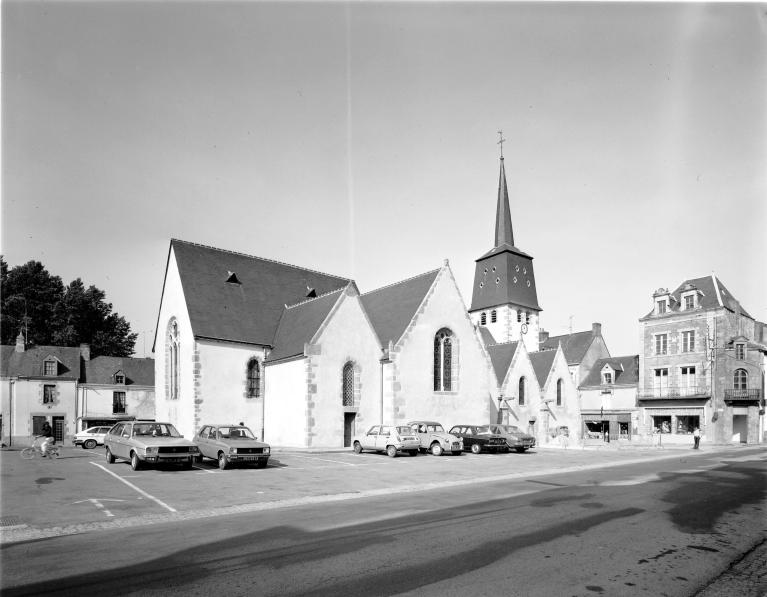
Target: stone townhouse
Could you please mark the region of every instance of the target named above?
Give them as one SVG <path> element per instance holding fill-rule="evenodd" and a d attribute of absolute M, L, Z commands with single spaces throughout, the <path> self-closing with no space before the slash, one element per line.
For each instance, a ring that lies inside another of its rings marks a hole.
<path fill-rule="evenodd" d="M 617 357 L 605 358 L 597 360 L 579 387 L 582 432 L 584 440 L 611 441 L 620 441 L 625 442 L 639 440 L 639 412 L 636 404 L 639 373 L 639 355 L 628 355 Z"/>
<path fill-rule="evenodd" d="M 154 364 L 152 359 L 97 357 L 91 360 L 89 347 L 86 343 L 78 347 L 38 346 L 26 346 L 23 335 L 19 333 L 15 346 L 0 346 L 0 434 L 4 445 L 28 445 L 33 435 L 40 435 L 44 421 L 51 424 L 57 442 L 67 443 L 73 435 L 91 425 L 108 424 L 127 418 L 154 418 Z"/>
<path fill-rule="evenodd" d="M 664 441 L 691 442 L 690 435 L 697 426 L 701 429 L 704 441 L 754 443 L 764 441 L 764 355 L 767 350 L 763 335 L 764 324 L 751 317 L 737 300 L 715 275 L 683 281 L 673 292 L 661 287 L 653 295 L 653 310 L 639 320 L 642 329 L 643 349 L 640 356 L 638 400 L 641 430 L 647 433 L 664 434 Z"/>

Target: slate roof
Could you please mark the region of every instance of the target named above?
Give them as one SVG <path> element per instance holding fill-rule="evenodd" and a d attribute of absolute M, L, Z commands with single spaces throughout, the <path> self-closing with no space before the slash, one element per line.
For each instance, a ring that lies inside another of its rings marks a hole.
<path fill-rule="evenodd" d="M 491 345 L 496 344 L 496 341 L 488 328 L 484 326 L 479 326 L 478 328 L 484 346 L 487 347 Z"/>
<path fill-rule="evenodd" d="M 548 350 L 544 351 L 532 352 L 529 355 L 540 387 L 543 388 L 553 364 L 557 351 L 555 350 Z"/>
<path fill-rule="evenodd" d="M 15 346 L 4 346 L 3 349 L 0 373 L 3 377 L 9 376 L 16 377 L 34 377 L 54 379 L 81 379 L 80 360 L 80 347 L 37 346 L 28 348 L 23 352 L 15 352 Z M 43 376 L 43 363 L 49 355 L 55 358 L 59 361 L 57 376 Z"/>
<path fill-rule="evenodd" d="M 402 336 L 438 275 L 440 268 L 364 294 L 360 297 L 364 308 L 375 331 L 382 345 L 387 346 L 390 341 L 396 343 Z"/>
<path fill-rule="evenodd" d="M 114 384 L 114 374 L 121 370 L 125 376 L 125 386 L 133 385 L 154 386 L 154 359 L 144 358 L 98 356 L 84 363 L 85 367 L 85 383 L 110 385 Z"/>
<path fill-rule="evenodd" d="M 310 341 L 327 317 L 333 307 L 338 301 L 344 289 L 340 289 L 303 302 L 293 306 L 289 306 L 284 309 L 274 340 L 274 348 L 267 357 L 267 362 L 272 363 L 287 358 L 304 354 L 304 344 Z"/>
<path fill-rule="evenodd" d="M 518 346 L 518 342 L 508 342 L 499 344 L 487 345 L 486 348 L 490 356 L 491 362 L 497 378 L 498 382 L 502 383 L 505 378 Z"/>
<path fill-rule="evenodd" d="M 555 350 L 560 343 L 568 365 L 576 365 L 581 363 L 594 338 L 593 331 L 578 332 L 571 334 L 550 337 L 539 345 L 541 351 Z"/>
<path fill-rule="evenodd" d="M 602 386 L 601 370 L 608 363 L 615 371 L 614 385 L 634 385 L 638 384 L 639 376 L 639 355 L 629 355 L 627 356 L 613 357 L 600 359 L 596 361 L 583 381 L 580 387 Z"/>
<path fill-rule="evenodd" d="M 671 294 L 675 300 L 670 306 L 669 311 L 673 313 L 681 311 L 681 294 L 689 290 L 688 286 L 693 287 L 699 291 L 698 298 L 698 303 L 701 308 L 706 309 L 711 309 L 723 307 L 733 312 L 737 311 L 739 302 L 717 277 L 713 275 L 709 275 L 704 277 L 684 280 Z M 752 318 L 741 305 L 740 308 L 742 314 L 747 317 Z M 653 309 L 642 320 L 655 315 Z"/>
<path fill-rule="evenodd" d="M 255 344 L 272 345 L 285 306 L 304 300 L 313 288 L 317 296 L 343 288 L 351 281 L 347 278 L 327 274 L 262 258 L 173 239 L 169 247 L 175 256 L 194 336 Z M 227 282 L 233 272 L 238 283 Z"/>

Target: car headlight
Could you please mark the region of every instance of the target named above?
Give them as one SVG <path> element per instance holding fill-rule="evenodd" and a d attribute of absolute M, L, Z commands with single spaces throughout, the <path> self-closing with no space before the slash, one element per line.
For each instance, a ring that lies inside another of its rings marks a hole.
<path fill-rule="evenodd" d="M 199 448 L 196 446 L 191 446 L 189 452 L 193 454 L 199 453 Z"/>
<path fill-rule="evenodd" d="M 145 450 L 146 455 L 156 454 L 158 452 L 158 448 L 156 447 L 147 447 Z"/>
<path fill-rule="evenodd" d="M 268 446 L 264 448 L 263 453 L 266 454 L 270 454 L 270 447 Z"/>
<path fill-rule="evenodd" d="M 236 448 L 232 447 L 230 447 L 229 450 L 229 454 L 236 454 L 237 452 Z"/>

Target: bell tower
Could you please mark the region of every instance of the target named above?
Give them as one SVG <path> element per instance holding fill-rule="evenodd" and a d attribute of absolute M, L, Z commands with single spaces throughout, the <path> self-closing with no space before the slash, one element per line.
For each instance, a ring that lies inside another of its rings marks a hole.
<path fill-rule="evenodd" d="M 509 200 L 502 147 L 504 141 L 502 134 L 499 143 L 501 147 L 499 184 L 496 210 L 495 243 L 493 248 L 476 260 L 472 301 L 469 313 L 475 325 L 488 328 L 497 343 L 523 341 L 529 352 L 537 351 L 539 347 L 539 315 L 542 310 L 538 304 L 532 256 L 523 252 L 515 246 L 509 205 Z"/>

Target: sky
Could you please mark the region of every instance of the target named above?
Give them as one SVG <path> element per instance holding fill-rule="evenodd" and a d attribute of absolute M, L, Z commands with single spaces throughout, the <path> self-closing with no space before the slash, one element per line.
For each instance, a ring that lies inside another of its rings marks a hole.
<path fill-rule="evenodd" d="M 589 329 L 597 321 L 613 357 L 640 352 L 639 318 L 650 312 L 654 290 L 715 273 L 754 318 L 767 321 L 766 251 L 767 209 L 767 4 L 355 2 L 21 2 L 2 2 L 2 196 L 0 248 L 10 267 L 37 259 L 66 284 L 77 277 L 104 290 L 113 307 L 139 333 L 135 356 L 150 356 L 171 237 L 353 278 L 362 293 L 438 268 L 448 259 L 467 308 L 471 300 L 475 260 L 493 247 L 499 166 L 498 130 L 507 140 L 503 147 L 516 247 L 533 256 L 542 327 L 553 335 Z"/>

